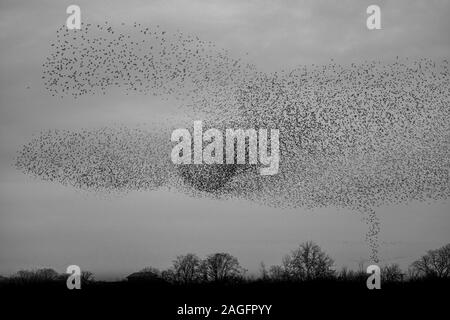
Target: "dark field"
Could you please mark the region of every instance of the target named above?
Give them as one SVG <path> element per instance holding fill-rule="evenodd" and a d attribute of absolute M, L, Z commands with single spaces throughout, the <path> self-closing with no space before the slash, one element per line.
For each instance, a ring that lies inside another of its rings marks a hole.
<path fill-rule="evenodd" d="M 181 316 L 177 315 L 178 307 L 189 306 L 209 306 L 220 311 L 211 314 L 207 319 L 297 319 L 306 318 L 311 313 L 313 317 L 338 316 L 373 316 L 380 317 L 398 315 L 402 317 L 425 310 L 430 318 L 433 313 L 442 313 L 443 318 L 447 311 L 445 294 L 450 286 L 450 280 L 421 279 L 421 280 L 396 283 L 383 283 L 381 290 L 368 290 L 364 281 L 313 280 L 296 283 L 292 282 L 267 282 L 259 281 L 236 283 L 212 283 L 185 285 L 164 283 L 119 281 L 115 282 L 94 282 L 83 285 L 81 290 L 68 290 L 64 281 L 32 284 L 2 283 L 1 292 L 8 301 L 30 306 L 21 310 L 28 313 L 43 312 L 47 314 L 62 308 L 62 314 L 84 314 L 89 309 L 89 314 L 101 316 L 124 314 L 128 318 L 135 314 L 148 319 L 205 319 L 204 315 L 191 315 Z M 272 305 L 270 315 L 221 315 L 222 305 L 236 305 L 259 304 Z"/>

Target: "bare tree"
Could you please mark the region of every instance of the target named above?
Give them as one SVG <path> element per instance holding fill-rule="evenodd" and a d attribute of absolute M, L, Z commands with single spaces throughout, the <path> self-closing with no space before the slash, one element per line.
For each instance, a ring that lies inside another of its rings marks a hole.
<path fill-rule="evenodd" d="M 201 268 L 205 280 L 212 281 L 223 281 L 241 278 L 246 271 L 240 266 L 237 258 L 227 253 L 216 253 L 207 256 L 205 260 L 203 260 Z"/>
<path fill-rule="evenodd" d="M 163 281 L 161 277 L 161 272 L 157 268 L 151 267 L 145 267 L 145 268 L 137 272 L 131 274 L 126 277 L 128 281 L 138 282 L 140 281 L 155 282 L 159 282 Z"/>
<path fill-rule="evenodd" d="M 273 266 L 271 266 L 269 270 L 270 279 L 272 280 L 279 281 L 287 280 L 289 277 L 289 276 L 286 270 L 283 266 L 275 265 Z"/>
<path fill-rule="evenodd" d="M 161 273 L 161 277 L 165 282 L 172 283 L 176 282 L 177 280 L 175 273 L 173 269 L 166 269 L 168 270 L 163 270 Z"/>
<path fill-rule="evenodd" d="M 398 264 L 390 264 L 392 265 L 387 265 L 381 268 L 381 278 L 386 282 L 398 282 L 403 280 L 404 274 L 400 268 Z"/>
<path fill-rule="evenodd" d="M 21 270 L 16 273 L 13 277 L 13 278 L 16 282 L 29 283 L 40 282 L 44 282 L 55 281 L 59 279 L 59 274 L 54 270 L 50 268 L 42 268 L 44 269 L 30 270 Z"/>
<path fill-rule="evenodd" d="M 305 280 L 309 280 L 321 278 L 326 278 L 332 276 L 334 272 L 332 268 L 334 262 L 316 243 L 309 241 L 301 244 L 296 250 L 292 251 L 291 255 L 285 256 L 283 261 L 283 265 L 289 276 L 294 279 Z"/>
<path fill-rule="evenodd" d="M 438 249 L 428 251 L 426 255 L 423 256 L 418 260 L 412 263 L 410 273 L 416 276 L 434 277 L 441 278 L 446 278 L 450 276 L 450 243 Z"/>
<path fill-rule="evenodd" d="M 269 277 L 269 272 L 267 270 L 264 262 L 261 262 L 260 265 L 260 269 L 261 279 L 263 280 L 267 280 Z"/>
<path fill-rule="evenodd" d="M 84 284 L 88 284 L 94 282 L 95 280 L 93 273 L 89 271 L 82 271 L 81 274 L 81 283 Z"/>
<path fill-rule="evenodd" d="M 176 258 L 173 262 L 173 267 L 175 275 L 175 279 L 180 282 L 185 283 L 191 283 L 196 281 L 200 279 L 201 275 L 200 270 L 201 260 L 194 254 L 187 254 L 185 255 L 181 255 L 176 257 Z"/>

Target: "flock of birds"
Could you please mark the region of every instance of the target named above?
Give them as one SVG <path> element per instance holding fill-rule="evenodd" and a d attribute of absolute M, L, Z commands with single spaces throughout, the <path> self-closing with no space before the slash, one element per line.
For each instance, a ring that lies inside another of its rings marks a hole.
<path fill-rule="evenodd" d="M 371 250 L 371 259 L 377 262 L 379 222 L 374 209 L 383 205 L 416 201 L 435 201 L 448 199 L 450 192 L 450 78 L 448 60 L 436 61 L 426 58 L 410 60 L 397 58 L 389 62 L 372 61 L 358 64 L 342 65 L 333 62 L 320 66 L 305 66 L 289 71 L 266 73 L 208 42 L 181 32 L 169 32 L 157 26 L 152 28 L 137 24 L 115 28 L 106 23 L 97 25 L 87 24 L 75 32 L 62 27 L 57 31 L 56 40 L 43 66 L 43 82 L 52 95 L 63 98 L 106 93 L 115 88 L 130 93 L 158 95 L 162 98 L 174 97 L 180 100 L 180 109 L 193 114 L 192 119 L 136 128 L 115 126 L 77 132 L 56 130 L 46 131 L 35 137 L 18 153 L 16 167 L 43 180 L 55 181 L 82 189 L 105 192 L 121 192 L 169 187 L 200 197 L 230 198 L 239 197 L 272 206 L 310 209 L 330 206 L 355 210 L 362 213 L 368 227 L 366 238 Z M 193 119 L 204 119 L 211 127 L 276 128 L 280 130 L 280 167 L 277 176 L 260 176 L 256 165 L 174 165 L 170 159 L 170 131 L 183 126 L 183 122 L 192 124 Z"/>

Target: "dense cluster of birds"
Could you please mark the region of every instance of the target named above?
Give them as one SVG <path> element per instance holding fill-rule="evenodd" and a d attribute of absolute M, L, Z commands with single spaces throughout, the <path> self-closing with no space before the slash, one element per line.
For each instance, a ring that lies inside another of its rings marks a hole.
<path fill-rule="evenodd" d="M 111 191 L 150 190 L 164 186 L 187 192 L 193 195 L 220 198 L 238 197 L 277 207 L 305 207 L 310 209 L 330 206 L 361 211 L 369 227 L 366 237 L 371 250 L 371 259 L 377 260 L 379 224 L 375 209 L 382 205 L 415 201 L 432 201 L 448 199 L 450 192 L 450 79 L 448 60 L 437 61 L 425 58 L 412 60 L 396 58 L 388 62 L 374 61 L 341 65 L 334 62 L 319 66 L 304 66 L 293 70 L 270 73 L 259 72 L 255 66 L 234 58 L 228 52 L 194 36 L 134 24 L 127 33 L 124 26 L 116 30 L 107 23 L 95 25 L 87 24 L 75 33 L 62 28 L 58 30 L 52 52 L 43 65 L 43 80 L 48 91 L 55 96 L 76 98 L 86 94 L 105 94 L 109 88 L 115 88 L 181 99 L 183 107 L 200 113 L 213 127 L 276 128 L 280 130 L 280 169 L 276 176 L 260 176 L 256 165 L 174 165 L 170 158 L 170 127 L 165 129 L 113 127 L 75 132 L 63 131 L 47 131 L 35 137 L 19 153 L 16 164 L 19 169 L 43 179 L 94 191 Z M 175 121 L 170 124 L 175 128 L 184 127 Z"/>

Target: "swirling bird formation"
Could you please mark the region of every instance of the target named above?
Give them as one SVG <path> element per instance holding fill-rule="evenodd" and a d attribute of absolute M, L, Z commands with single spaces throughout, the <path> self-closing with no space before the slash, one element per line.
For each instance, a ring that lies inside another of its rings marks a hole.
<path fill-rule="evenodd" d="M 341 65 L 334 62 L 319 66 L 304 66 L 293 70 L 270 73 L 261 72 L 253 65 L 232 57 L 230 53 L 192 35 L 164 30 L 158 26 L 150 28 L 136 23 L 128 28 L 123 25 L 117 28 L 105 24 L 85 24 L 80 31 L 72 32 L 63 27 L 57 31 L 55 43 L 43 66 L 43 80 L 47 90 L 54 96 L 78 98 L 82 95 L 107 94 L 108 90 L 118 88 L 126 93 L 149 94 L 180 99 L 180 107 L 203 114 L 211 126 L 247 128 L 276 128 L 280 130 L 280 171 L 276 176 L 260 176 L 253 165 L 173 165 L 170 160 L 170 130 L 116 126 L 76 132 L 64 131 L 47 131 L 34 138 L 19 153 L 16 164 L 19 169 L 40 178 L 98 192 L 120 192 L 136 190 L 150 190 L 165 186 L 195 195 L 219 198 L 239 197 L 277 207 L 312 208 L 331 206 L 356 210 L 363 213 L 369 228 L 366 238 L 371 249 L 371 259 L 377 260 L 379 224 L 374 209 L 382 205 L 415 201 L 434 201 L 448 199 L 450 192 L 450 77 L 447 60 L 437 61 L 425 58 L 412 60 L 398 58 L 388 62 L 372 61 L 357 64 Z"/>

